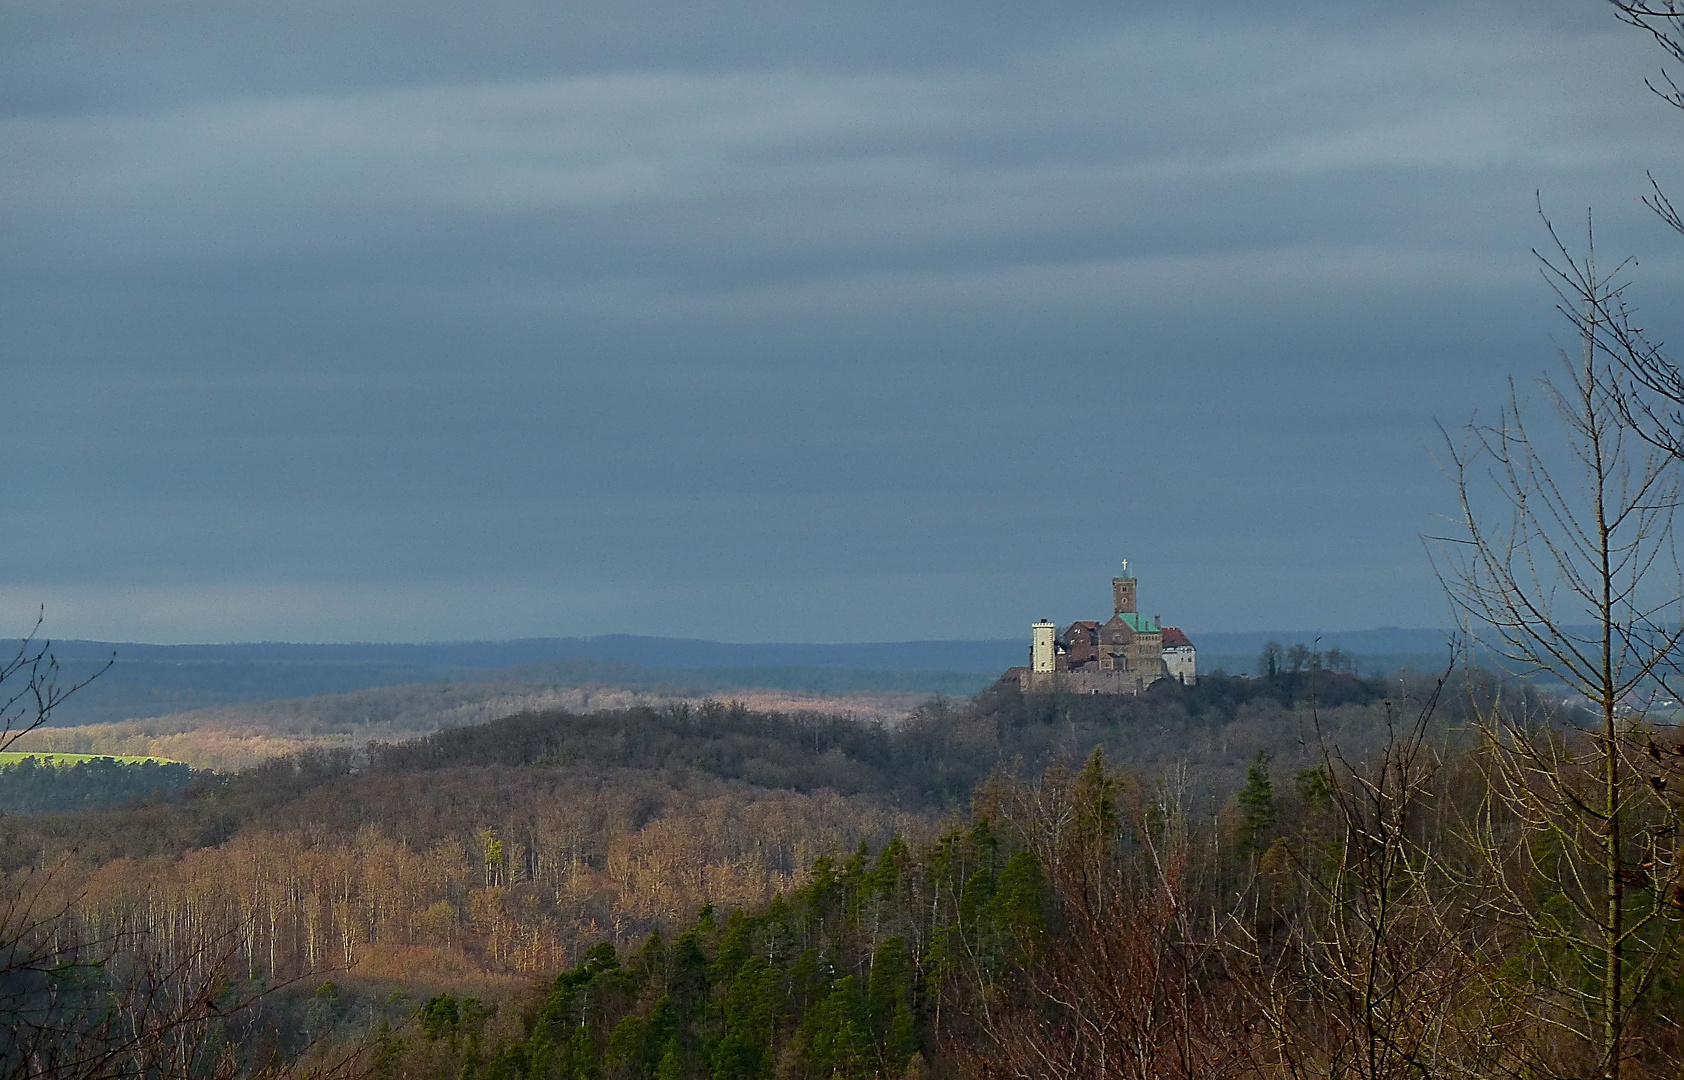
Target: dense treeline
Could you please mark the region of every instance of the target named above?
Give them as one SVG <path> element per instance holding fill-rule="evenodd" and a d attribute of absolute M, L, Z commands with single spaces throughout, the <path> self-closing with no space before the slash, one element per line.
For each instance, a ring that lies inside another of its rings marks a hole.
<path fill-rule="evenodd" d="M 1174 783 L 1144 784 L 1093 757 L 1077 772 L 1057 765 L 1037 780 L 997 778 L 980 789 L 970 821 L 915 845 L 897 837 L 840 861 L 821 856 L 800 886 L 728 917 L 710 905 L 673 939 L 654 934 L 634 949 L 597 945 L 520 1009 L 442 993 L 426 1002 L 407 1031 L 381 1035 L 378 1058 L 385 1076 L 572 1080 L 926 1077 L 1402 1077 L 1586 1075 L 1597 1063 L 1595 1028 L 1569 1019 L 1596 977 L 1595 954 L 1530 931 L 1493 899 L 1492 873 L 1512 877 L 1510 897 L 1570 921 L 1557 881 L 1529 874 L 1525 855 L 1490 840 L 1486 825 L 1525 827 L 1482 815 L 1495 748 L 1448 763 L 1408 731 L 1354 766 L 1332 756 L 1277 786 L 1259 764 L 1224 814 L 1200 821 Z M 1668 903 L 1642 936 L 1659 973 L 1628 1018 L 1626 1075 L 1676 1076 L 1684 1046 L 1676 1018 L 1684 1002 L 1684 964 L 1676 946 L 1684 902 Z M 1677 816 L 1660 801 L 1644 810 L 1655 825 Z"/>
<path fill-rule="evenodd" d="M 1381 956 L 1389 966 L 1366 977 L 1392 987 L 1368 1004 L 1368 1029 L 1435 1034 L 1434 1055 L 1466 1062 L 1497 1043 L 1568 1061 L 1577 1043 L 1517 1044 L 1503 1025 L 1526 993 L 1564 1014 L 1563 980 L 1591 978 L 1568 949 L 1467 902 L 1493 879 L 1526 881 L 1511 847 L 1474 852 L 1470 820 L 1499 838 L 1524 826 L 1493 809 L 1487 749 L 1460 731 L 1468 695 L 1572 739 L 1547 701 L 1472 684 L 1422 714 L 1415 745 L 1456 751 L 1443 770 L 1395 769 L 1400 715 L 1420 708 L 1434 686 L 1319 672 L 1165 687 L 1139 698 L 1040 698 L 997 692 L 964 704 L 932 702 L 898 728 L 713 704 L 588 715 L 527 714 L 402 745 L 305 754 L 232 777 L 199 777 L 172 802 L 58 816 L 0 818 L 0 849 L 15 894 L 56 915 L 42 941 L 142 942 L 157 966 L 247 994 L 328 975 L 356 995 L 381 978 L 418 995 L 448 989 L 413 1026 L 379 1037 L 381 1068 L 410 1075 L 653 1076 L 986 1075 L 1325 1075 L 1356 1049 L 1350 987 L 1358 957 Z M 1669 1051 L 1664 1023 L 1680 985 L 1669 952 L 1644 991 L 1653 1054 Z M 1645 928 L 1661 953 L 1672 947 L 1673 896 L 1658 884 L 1661 911 Z M 559 970 L 570 973 L 524 1010 L 509 988 Z M 1126 766 L 1120 773 L 1065 768 L 1095 746 Z M 1514 904 L 1552 903 L 1531 884 L 1505 893 Z M 1372 813 L 1351 806 L 1370 787 L 1385 795 Z M 1379 898 L 1386 913 L 1375 925 L 1362 905 Z M 1650 824 L 1665 826 L 1664 784 Z M 201 1012 L 195 1030 L 224 1031 Z"/>
<path fill-rule="evenodd" d="M 164 942 L 224 938 L 235 948 L 242 971 L 251 978 L 283 979 L 330 967 L 422 980 L 482 973 L 537 973 L 571 962 L 585 944 L 647 933 L 711 898 L 734 906 L 761 903 L 798 882 L 801 871 L 820 853 L 922 826 L 918 818 L 887 812 L 874 802 L 830 793 L 758 792 L 703 779 L 681 787 L 656 786 L 622 774 L 592 778 L 446 773 L 431 775 L 424 791 L 386 782 L 360 786 L 355 814 L 380 805 L 389 825 L 366 824 L 344 833 L 329 824 L 341 804 L 332 791 L 315 793 L 270 824 L 246 830 L 224 843 L 171 856 L 110 860 L 97 865 L 59 864 L 59 886 L 89 936 L 105 937 L 144 919 L 149 932 Z"/>
<path fill-rule="evenodd" d="M 999 692 L 965 704 L 932 703 L 896 729 L 829 716 L 765 713 L 725 704 L 589 714 L 545 713 L 443 731 L 412 743 L 297 755 L 229 778 L 199 777 L 173 802 L 57 816 L 0 819 L 0 864 L 14 874 L 27 867 L 59 866 L 55 886 L 93 933 L 145 917 L 165 939 L 221 935 L 237 943 L 243 974 L 281 980 L 331 964 L 366 973 L 425 980 L 474 973 L 534 973 L 573 961 L 600 938 L 626 940 L 670 925 L 709 901 L 733 907 L 763 903 L 798 884 L 816 857 L 900 832 L 911 841 L 928 834 L 997 766 L 1019 760 L 1028 768 L 1099 745 L 1147 775 L 1176 766 L 1199 813 L 1215 812 L 1259 750 L 1274 755 L 1277 770 L 1301 761 L 1312 692 L 1324 726 L 1359 746 L 1374 741 L 1391 684 L 1331 676 L 1316 684 L 1284 676 L 1277 680 L 1216 680 L 1136 698 L 1030 698 Z"/>
<path fill-rule="evenodd" d="M 189 767 L 180 763 L 160 761 L 123 762 L 106 756 L 66 764 L 31 756 L 0 764 L 0 812 L 18 814 L 62 813 L 133 800 L 160 800 L 186 786 L 193 774 Z"/>
<path fill-rule="evenodd" d="M 806 884 L 752 914 L 739 910 L 721 921 L 712 905 L 670 943 L 654 934 L 623 960 L 610 944 L 591 948 L 578 966 L 557 976 L 514 1038 L 485 1030 L 493 1016 L 480 1003 L 447 994 L 431 998 L 420 1011 L 410 1047 L 395 1046 L 388 1057 L 393 1072 L 414 1075 L 744 1077 L 773 1075 L 872 1076 L 924 1069 L 929 1033 L 928 972 L 939 969 L 954 947 L 945 940 L 952 913 L 921 902 L 932 888 L 958 897 L 966 880 L 994 879 L 996 846 L 984 825 L 965 838 L 944 837 L 947 855 L 937 870 L 915 861 L 902 839 L 894 837 L 872 858 L 863 847 L 839 865 L 826 855 L 814 863 Z M 1031 863 L 1021 858 L 1007 869 L 1003 898 L 981 902 L 1001 925 L 1035 920 L 1011 904 L 1038 904 L 1038 884 Z"/>
<path fill-rule="evenodd" d="M 1274 679 L 1209 678 L 1189 688 L 1163 683 L 1142 697 L 1026 696 L 999 690 L 959 704 L 936 699 L 893 727 L 833 715 L 765 712 L 724 704 L 645 707 L 581 714 L 558 711 L 524 714 L 486 724 L 447 729 L 409 743 L 310 751 L 275 760 L 233 776 L 198 775 L 169 806 L 0 823 L 0 869 L 39 863 L 74 848 L 82 862 L 180 853 L 223 843 L 245 827 L 273 821 L 309 793 L 350 805 L 310 826 L 343 837 L 365 824 L 396 825 L 404 809 L 383 803 L 359 810 L 358 792 L 379 787 L 376 777 L 413 778 L 435 770 L 528 769 L 580 776 L 630 769 L 657 786 L 702 777 L 740 782 L 756 789 L 836 792 L 882 798 L 909 812 L 938 813 L 960 805 L 997 764 L 1019 759 L 1031 770 L 1060 754 L 1079 757 L 1094 746 L 1148 774 L 1161 767 L 1186 766 L 1190 782 L 1216 793 L 1233 790 L 1256 752 L 1266 752 L 1282 766 L 1309 763 L 1312 705 L 1321 729 L 1356 755 L 1375 745 L 1385 731 L 1385 702 L 1420 694 L 1424 685 L 1325 673 L 1318 678 L 1286 673 Z M 1443 724 L 1453 729 L 1466 718 L 1452 709 L 1443 711 Z"/>
<path fill-rule="evenodd" d="M 763 710 L 821 710 L 882 719 L 895 719 L 932 692 L 972 693 L 988 684 L 987 677 L 968 676 L 950 681 L 922 678 L 922 673 L 889 673 L 881 686 L 866 691 L 859 673 L 826 669 L 815 674 L 835 677 L 835 685 L 780 691 L 790 680 L 739 683 L 682 672 L 655 673 L 591 662 L 565 663 L 502 671 L 485 677 L 374 688 L 313 697 L 221 705 L 141 719 L 60 727 L 65 717 L 24 734 L 12 748 L 19 751 L 165 757 L 205 769 L 236 771 L 301 750 L 409 740 L 442 728 L 478 724 L 520 713 L 618 711 L 688 699 L 700 701 L 727 693 Z"/>

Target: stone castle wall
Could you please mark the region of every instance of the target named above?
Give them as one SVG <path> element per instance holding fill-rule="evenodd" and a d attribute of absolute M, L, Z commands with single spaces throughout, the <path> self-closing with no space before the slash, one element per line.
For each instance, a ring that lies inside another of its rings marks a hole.
<path fill-rule="evenodd" d="M 1019 689 L 1025 693 L 1063 693 L 1085 695 L 1101 694 L 1114 695 L 1132 695 L 1139 692 L 1138 680 L 1134 674 L 1121 670 L 1085 670 L 1036 673 L 1025 667 L 1012 669 L 1016 673 Z"/>

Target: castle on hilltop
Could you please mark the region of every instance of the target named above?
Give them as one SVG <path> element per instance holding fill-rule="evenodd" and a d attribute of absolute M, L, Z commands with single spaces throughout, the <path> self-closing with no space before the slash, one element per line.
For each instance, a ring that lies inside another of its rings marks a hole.
<path fill-rule="evenodd" d="M 1114 615 L 1107 622 L 1077 621 L 1059 635 L 1055 624 L 1044 619 L 1033 624 L 1029 666 L 1010 668 L 1001 681 L 1014 681 L 1024 693 L 1137 694 L 1161 679 L 1173 679 L 1185 685 L 1196 681 L 1196 649 L 1184 633 L 1176 627 L 1162 627 L 1157 616 L 1146 617 L 1137 612 L 1137 579 L 1129 574 L 1127 560 L 1123 561 L 1123 576 L 1113 578 Z"/>

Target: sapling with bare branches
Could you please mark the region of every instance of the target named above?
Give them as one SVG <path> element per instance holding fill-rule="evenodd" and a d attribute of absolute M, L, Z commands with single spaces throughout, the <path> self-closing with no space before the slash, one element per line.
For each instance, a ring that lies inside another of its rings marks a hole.
<path fill-rule="evenodd" d="M 1477 723 L 1484 740 L 1488 792 L 1467 833 L 1483 857 L 1489 914 L 1526 937 L 1524 976 L 1540 1020 L 1564 1039 L 1565 1050 L 1542 1042 L 1532 1067 L 1561 1075 L 1583 1075 L 1572 1048 L 1578 1042 L 1598 1076 L 1617 1078 L 1642 1051 L 1635 1026 L 1656 980 L 1675 959 L 1679 913 L 1672 903 L 1680 878 L 1677 795 L 1650 752 L 1670 738 L 1645 711 L 1676 661 L 1684 629 L 1684 584 L 1673 542 L 1673 521 L 1680 497 L 1678 459 L 1653 445 L 1631 422 L 1630 401 L 1639 388 L 1603 344 L 1620 307 L 1617 275 L 1596 270 L 1593 239 L 1581 258 L 1549 230 L 1556 249 L 1542 264 L 1580 338 L 1577 355 L 1563 355 L 1560 377 L 1538 383 L 1555 423 L 1539 425 L 1511 382 L 1509 403 L 1492 422 L 1474 422 L 1445 440 L 1460 507 L 1453 536 L 1439 538 L 1434 560 L 1469 646 L 1514 672 L 1557 680 L 1587 705 L 1593 723 L 1583 728 L 1504 707 L 1501 697 L 1483 695 L 1477 703 Z"/>
<path fill-rule="evenodd" d="M 1312 720 L 1317 765 L 1300 773 L 1298 788 L 1305 820 L 1301 835 L 1277 839 L 1231 919 L 1229 969 L 1263 1035 L 1256 1045 L 1259 1074 L 1298 1077 L 1346 1076 L 1374 1080 L 1405 1077 L 1492 1075 L 1506 1058 L 1501 1020 L 1488 1008 L 1475 974 L 1486 954 L 1461 896 L 1442 870 L 1438 776 L 1441 764 L 1434 717 L 1449 671 L 1422 702 L 1386 702 L 1386 738 L 1377 752 L 1353 762 L 1322 729 L 1318 710 Z"/>

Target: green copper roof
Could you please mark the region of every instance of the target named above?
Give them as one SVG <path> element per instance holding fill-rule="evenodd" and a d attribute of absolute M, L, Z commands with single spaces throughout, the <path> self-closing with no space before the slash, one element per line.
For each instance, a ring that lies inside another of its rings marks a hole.
<path fill-rule="evenodd" d="M 1160 628 L 1155 619 L 1138 613 L 1128 612 L 1126 613 L 1118 613 L 1115 617 L 1120 619 L 1137 633 L 1159 632 Z"/>

